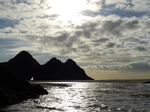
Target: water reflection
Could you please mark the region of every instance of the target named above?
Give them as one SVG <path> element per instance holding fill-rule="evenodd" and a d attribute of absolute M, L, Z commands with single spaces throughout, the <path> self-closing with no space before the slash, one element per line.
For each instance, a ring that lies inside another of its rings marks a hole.
<path fill-rule="evenodd" d="M 7 112 L 11 111 L 18 112 L 66 112 L 100 112 L 98 111 L 107 112 L 127 112 L 131 111 L 137 112 L 142 111 L 149 112 L 150 108 L 148 104 L 150 103 L 150 99 L 149 101 L 150 95 L 150 89 L 146 89 L 150 87 L 149 83 L 144 85 L 144 86 L 140 84 L 124 83 L 126 84 L 112 83 L 93 83 L 89 82 L 83 83 L 85 82 L 79 83 L 46 83 L 42 85 L 47 89 L 49 93 L 48 95 L 40 96 L 40 98 L 34 99 L 30 99 L 21 103 L 15 105 L 9 106 L 6 110 L 8 111 Z"/>
<path fill-rule="evenodd" d="M 86 83 L 82 83 L 78 84 L 74 83 L 71 87 L 68 87 L 56 86 L 48 90 L 49 91 L 49 95 L 41 96 L 44 98 L 41 98 L 42 100 L 39 105 L 42 107 L 49 107 L 53 108 L 57 107 L 57 108 L 62 110 L 62 109 L 66 112 L 76 112 L 80 110 L 80 111 L 84 111 L 86 110 L 88 106 L 93 104 L 94 100 L 91 93 L 92 93 L 90 88 L 89 90 L 89 85 Z M 91 103 L 89 103 L 89 100 L 91 100 Z M 89 96 L 89 98 L 86 97 Z"/>
<path fill-rule="evenodd" d="M 101 102 L 101 97 L 103 97 L 102 93 L 97 93 L 97 91 L 96 90 L 100 88 L 96 88 L 95 89 L 94 85 L 93 85 L 89 83 L 72 83 L 70 87 L 66 87 L 58 86 L 53 87 L 48 90 L 49 91 L 49 95 L 45 96 L 42 97 L 44 98 L 40 98 L 44 101 L 40 101 L 40 104 L 38 104 L 42 107 L 49 107 L 53 108 L 57 107 L 57 111 L 59 110 L 67 112 L 78 112 L 76 111 L 85 112 L 91 112 L 91 110 L 93 111 L 97 111 L 104 110 L 102 111 L 108 110 L 109 107 Z M 100 86 L 101 90 L 102 88 Z M 103 89 L 102 91 L 104 91 Z"/>

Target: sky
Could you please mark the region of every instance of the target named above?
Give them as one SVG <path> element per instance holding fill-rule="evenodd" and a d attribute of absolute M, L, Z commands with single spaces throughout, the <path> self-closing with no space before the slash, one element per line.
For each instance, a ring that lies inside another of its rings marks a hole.
<path fill-rule="evenodd" d="M 43 64 L 50 60 L 52 57 L 56 57 L 64 62 L 69 58 L 73 59 L 78 65 L 84 69 L 88 76 L 98 80 L 109 79 L 150 79 L 150 0 L 0 0 L 0 62 L 5 62 L 12 58 L 21 51 L 24 50 L 28 51 L 40 64 Z"/>

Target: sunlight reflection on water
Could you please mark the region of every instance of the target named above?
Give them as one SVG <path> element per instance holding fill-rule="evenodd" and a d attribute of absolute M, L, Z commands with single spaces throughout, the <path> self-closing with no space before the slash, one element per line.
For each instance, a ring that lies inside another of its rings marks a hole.
<path fill-rule="evenodd" d="M 25 112 L 100 112 L 98 111 L 107 112 L 149 112 L 150 108 L 148 105 L 150 102 L 150 89 L 148 89 L 150 86 L 149 84 L 146 85 L 142 84 L 122 83 L 123 84 L 117 83 L 95 83 L 87 82 L 89 83 L 81 82 L 72 82 L 68 83 L 63 82 L 59 83 L 55 82 L 56 83 L 43 83 L 42 86 L 48 90 L 49 94 L 47 95 L 40 96 L 40 98 L 34 99 L 30 99 L 21 103 L 14 105 L 11 106 L 6 109 L 8 112 L 11 111 L 16 112 L 14 111 L 20 112 L 24 111 Z"/>
<path fill-rule="evenodd" d="M 83 110 L 85 110 L 84 108 L 86 108 L 88 103 L 89 103 L 88 100 L 85 100 L 85 96 L 88 96 L 89 93 L 87 91 L 83 91 L 83 88 L 88 88 L 88 85 L 86 84 L 81 84 L 83 83 L 79 84 L 74 87 L 70 87 L 66 88 L 59 87 L 51 88 L 49 91 L 48 89 L 50 98 L 42 98 L 46 100 L 42 101 L 45 103 L 41 103 L 40 106 L 45 107 L 45 106 L 47 107 L 51 106 L 49 107 L 57 107 L 61 109 L 64 109 L 64 111 L 68 112 L 72 111 L 70 112 L 75 112 L 80 109 L 83 108 Z M 44 95 L 43 97 L 45 97 Z"/>

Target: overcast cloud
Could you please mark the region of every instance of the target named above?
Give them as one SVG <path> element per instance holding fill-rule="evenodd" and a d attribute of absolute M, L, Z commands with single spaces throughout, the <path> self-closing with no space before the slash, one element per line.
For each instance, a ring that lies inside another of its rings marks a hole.
<path fill-rule="evenodd" d="M 150 61 L 150 5 L 149 0 L 143 0 L 145 1 L 137 0 L 83 0 L 81 5 L 87 4 L 84 8 L 84 5 L 79 12 L 78 10 L 78 16 L 71 18 L 72 14 L 74 15 L 74 10 L 70 9 L 72 13 L 65 15 L 65 19 L 58 10 L 54 10 L 55 8 L 54 3 L 56 3 L 60 0 L 53 1 L 55 0 L 0 0 L 0 47 L 1 57 L 0 61 L 6 61 L 16 54 L 22 50 L 27 50 L 36 57 L 39 62 L 44 63 L 49 60 L 53 56 L 55 56 L 62 60 L 66 59 L 66 57 L 73 58 L 76 62 L 82 66 L 87 69 L 112 70 L 121 71 L 119 70 L 134 71 L 149 71 L 150 67 L 149 63 Z M 59 7 L 68 6 L 67 12 L 71 6 L 67 5 L 66 6 L 67 2 L 62 2 L 63 4 Z M 44 61 L 41 56 L 45 57 Z M 35 55 L 41 53 L 41 55 Z"/>

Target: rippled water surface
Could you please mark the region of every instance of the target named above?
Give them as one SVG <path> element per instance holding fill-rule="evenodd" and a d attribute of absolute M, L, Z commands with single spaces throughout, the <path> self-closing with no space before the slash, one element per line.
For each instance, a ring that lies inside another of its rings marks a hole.
<path fill-rule="evenodd" d="M 49 94 L 47 95 L 40 96 L 39 98 L 35 99 L 30 99 L 18 104 L 12 105 L 5 108 L 3 110 L 7 112 L 150 112 L 150 84 L 134 83 L 117 83 L 95 82 L 44 82 L 40 84 L 44 87 L 44 88 L 48 90 Z"/>

